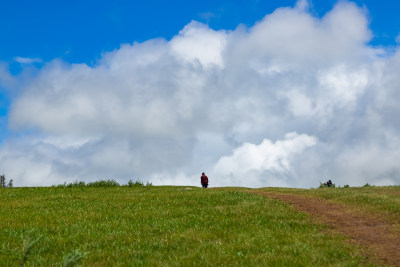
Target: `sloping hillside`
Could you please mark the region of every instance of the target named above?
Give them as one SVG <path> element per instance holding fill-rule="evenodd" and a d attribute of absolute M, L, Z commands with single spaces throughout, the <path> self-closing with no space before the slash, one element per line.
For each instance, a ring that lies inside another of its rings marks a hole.
<path fill-rule="evenodd" d="M 194 266 L 236 265 L 259 266 L 283 266 L 370 265 L 371 261 L 379 264 L 382 259 L 379 254 L 368 254 L 361 243 L 350 242 L 352 238 L 347 232 L 333 231 L 328 221 L 315 219 L 296 206 L 298 210 L 279 196 L 290 194 L 297 197 L 326 199 L 343 203 L 338 205 L 362 208 L 367 214 L 377 214 L 394 229 L 398 228 L 400 188 L 332 189 L 304 190 L 266 188 L 254 190 L 238 188 L 205 189 L 189 187 L 138 187 L 61 188 L 0 188 L 0 266 L 14 266 L 23 264 L 33 266 L 55 266 L 81 264 L 85 266 L 122 265 Z M 356 190 L 371 190 L 366 193 L 360 193 Z M 289 203 L 299 202 L 292 198 Z M 252 194 L 256 192 L 268 195 Z M 383 259 L 388 265 L 392 263 Z"/>

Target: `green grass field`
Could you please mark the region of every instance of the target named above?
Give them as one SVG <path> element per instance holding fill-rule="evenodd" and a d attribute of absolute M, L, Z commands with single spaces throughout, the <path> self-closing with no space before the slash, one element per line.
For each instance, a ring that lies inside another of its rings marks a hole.
<path fill-rule="evenodd" d="M 358 266 L 365 263 L 359 249 L 347 242 L 346 238 L 326 231 L 326 226 L 313 223 L 308 215 L 295 211 L 292 207 L 279 201 L 258 195 L 242 192 L 246 189 L 208 189 L 180 187 L 138 186 L 139 187 L 57 188 L 0 188 L 0 266 L 18 266 L 24 263 L 27 266 L 72 266 L 79 264 L 87 266 L 244 266 Z M 399 187 L 389 187 L 381 188 L 372 187 L 368 188 L 346 188 L 303 190 L 285 189 L 259 189 L 279 192 L 288 191 L 354 204 L 361 201 L 367 209 L 385 214 L 392 218 L 399 216 Z"/>

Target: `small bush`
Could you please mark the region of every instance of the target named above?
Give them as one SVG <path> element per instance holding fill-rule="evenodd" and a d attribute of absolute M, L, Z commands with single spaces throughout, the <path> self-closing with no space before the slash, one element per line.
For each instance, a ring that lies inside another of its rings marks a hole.
<path fill-rule="evenodd" d="M 58 187 L 64 188 L 81 187 L 86 187 L 85 182 L 81 181 L 80 181 L 75 180 L 74 182 L 66 184 L 68 183 L 64 182 L 64 184 L 60 184 L 55 187 Z"/>
<path fill-rule="evenodd" d="M 362 187 L 369 187 L 372 186 L 368 183 L 367 183 Z"/>
<path fill-rule="evenodd" d="M 131 180 L 129 180 L 127 186 L 129 187 L 142 186 L 152 186 L 152 183 L 146 182 L 146 185 L 142 182 L 143 181 L 138 180 L 134 182 Z"/>
<path fill-rule="evenodd" d="M 345 187 L 343 188 L 347 188 L 351 187 L 347 184 L 343 186 Z"/>
<path fill-rule="evenodd" d="M 135 182 L 134 182 L 131 180 L 128 181 L 128 185 L 129 187 L 140 186 L 144 186 L 143 182 L 142 182 L 138 180 Z"/>
<path fill-rule="evenodd" d="M 66 188 L 81 187 L 116 187 L 121 186 L 120 184 L 113 179 L 109 180 L 102 180 L 91 182 L 86 184 L 85 182 L 77 180 L 71 183 L 68 183 L 68 185 L 65 181 L 64 184 L 60 184 L 56 186 L 54 184 L 52 187 Z M 142 181 L 138 180 L 134 182 L 131 180 L 129 180 L 128 184 L 124 186 L 133 187 L 138 187 L 145 186 L 147 187 L 152 186 L 152 183 L 148 182 L 147 181 L 145 185 Z"/>
<path fill-rule="evenodd" d="M 66 187 L 71 187 L 69 188 L 74 187 L 85 187 L 85 182 L 81 181 L 77 181 L 77 180 L 72 183 L 67 184 Z"/>
<path fill-rule="evenodd" d="M 85 186 L 90 187 L 116 187 L 121 185 L 113 179 L 110 180 L 101 180 L 89 183 Z"/>

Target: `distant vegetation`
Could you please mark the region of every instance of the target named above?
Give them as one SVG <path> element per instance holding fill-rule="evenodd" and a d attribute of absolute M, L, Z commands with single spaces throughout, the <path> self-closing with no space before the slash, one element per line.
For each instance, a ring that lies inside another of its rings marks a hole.
<path fill-rule="evenodd" d="M 13 187 L 13 179 L 10 179 L 8 182 L 8 184 L 5 176 L 4 174 L 2 175 L 0 175 L 0 187 Z"/>
<path fill-rule="evenodd" d="M 107 180 L 101 180 L 93 182 L 86 183 L 83 181 L 77 181 L 77 180 L 71 183 L 66 183 L 57 185 L 52 187 L 63 187 L 67 188 L 80 187 L 115 187 L 124 186 L 133 187 L 148 186 L 152 186 L 152 183 L 147 182 L 145 185 L 142 181 L 138 180 L 134 182 L 130 179 L 127 185 L 121 185 L 116 181 L 114 179 L 111 179 Z"/>
<path fill-rule="evenodd" d="M 124 186 L 131 187 L 152 186 L 152 183 L 148 182 L 144 183 L 143 181 L 139 180 L 134 181 L 130 179 L 127 184 L 119 184 L 116 180 L 112 179 L 106 180 L 100 180 L 92 182 L 86 183 L 84 181 L 80 181 L 76 180 L 70 183 L 64 182 L 63 184 L 53 185 L 52 187 L 66 188 L 83 187 L 117 187 Z M 11 178 L 8 183 L 4 174 L 0 176 L 0 187 L 13 187 L 14 182 Z M 337 188 L 336 184 L 331 182 L 331 180 L 324 183 L 320 182 L 319 188 Z M 368 187 L 373 186 L 367 183 L 362 187 Z M 351 187 L 347 184 L 342 187 L 346 188 Z M 338 187 L 341 188 L 340 184 Z"/>
<path fill-rule="evenodd" d="M 327 183 L 324 183 L 320 182 L 319 188 L 336 188 L 336 184 L 332 183 L 333 182 L 329 183 L 330 179 Z M 370 187 L 372 186 L 368 183 L 367 182 L 364 186 L 363 184 L 363 187 Z M 347 184 L 342 187 L 346 188 L 350 188 L 351 187 Z M 339 187 L 340 189 L 340 184 Z"/>

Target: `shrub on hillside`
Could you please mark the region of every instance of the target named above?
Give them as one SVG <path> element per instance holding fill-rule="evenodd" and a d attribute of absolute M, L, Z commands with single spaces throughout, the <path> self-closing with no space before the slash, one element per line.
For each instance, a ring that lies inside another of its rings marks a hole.
<path fill-rule="evenodd" d="M 70 183 L 66 184 L 68 183 L 64 183 L 63 185 L 59 185 L 58 187 L 65 187 L 69 188 L 76 187 L 85 187 L 85 182 L 81 181 L 79 181 L 75 180 L 74 182 Z"/>
<path fill-rule="evenodd" d="M 131 180 L 128 181 L 128 185 L 129 187 L 140 186 L 144 186 L 143 182 L 142 182 L 138 180 L 135 182 L 134 182 Z"/>
<path fill-rule="evenodd" d="M 91 182 L 86 184 L 84 181 L 80 181 L 76 180 L 72 183 L 68 183 L 64 182 L 64 184 L 60 184 L 56 186 L 54 185 L 53 187 L 69 188 L 78 187 L 116 187 L 121 186 L 120 184 L 113 179 L 109 180 L 102 180 Z M 147 181 L 145 185 L 142 181 L 138 180 L 134 182 L 131 180 L 129 180 L 128 184 L 123 186 L 133 187 L 150 186 L 152 186 L 152 183 L 148 182 Z"/>
<path fill-rule="evenodd" d="M 93 182 L 87 184 L 86 187 L 116 187 L 121 185 L 113 179 L 110 180 L 101 180 Z"/>
<path fill-rule="evenodd" d="M 134 182 L 131 180 L 129 180 L 127 185 L 128 187 L 143 186 L 152 186 L 152 183 L 147 182 L 145 185 L 142 181 L 138 180 Z"/>
<path fill-rule="evenodd" d="M 77 180 L 75 181 L 67 184 L 65 181 L 64 184 L 60 184 L 56 186 L 58 187 L 63 187 L 67 188 L 78 187 L 85 187 L 85 182 L 81 181 L 77 181 Z"/>

